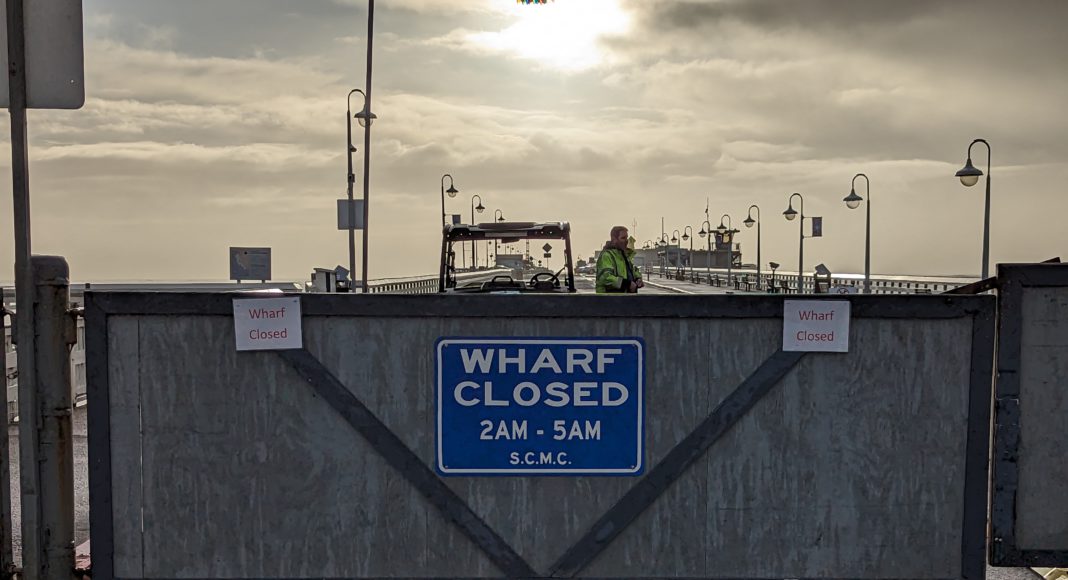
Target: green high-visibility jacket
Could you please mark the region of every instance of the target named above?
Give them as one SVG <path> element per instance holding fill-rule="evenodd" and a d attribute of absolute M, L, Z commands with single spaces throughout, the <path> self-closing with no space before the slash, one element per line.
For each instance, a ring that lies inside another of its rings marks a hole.
<path fill-rule="evenodd" d="M 630 261 L 634 251 L 628 249 L 625 253 L 617 248 L 606 246 L 599 256 L 597 262 L 596 293 L 624 293 L 628 291 L 630 282 L 641 280 L 640 270 Z"/>

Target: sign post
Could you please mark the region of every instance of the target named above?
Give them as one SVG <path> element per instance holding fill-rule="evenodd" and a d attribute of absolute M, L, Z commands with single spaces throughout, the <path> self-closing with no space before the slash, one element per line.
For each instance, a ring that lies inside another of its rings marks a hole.
<path fill-rule="evenodd" d="M 639 475 L 644 468 L 644 342 L 637 338 L 601 339 L 543 339 L 441 338 L 436 344 L 436 470 L 443 475 Z"/>
<path fill-rule="evenodd" d="M 38 377 L 35 322 L 33 316 L 36 306 L 31 241 L 27 125 L 26 108 L 77 109 L 84 104 L 83 38 L 81 0 L 51 0 L 47 1 L 1 0 L 3 4 L 0 16 L 0 57 L 7 63 L 8 75 L 0 75 L 0 106 L 8 108 L 11 120 L 12 181 L 14 229 L 18 362 L 20 398 L 20 487 L 22 494 L 23 577 L 33 580 L 46 574 L 69 574 L 68 561 L 73 559 L 73 550 L 49 550 L 56 544 L 73 543 L 73 537 L 65 538 L 59 529 L 42 530 L 48 517 L 72 498 L 44 496 L 38 476 L 39 469 L 63 460 L 54 453 L 43 454 L 38 436 L 40 409 L 33 405 Z M 68 415 L 61 429 L 71 429 L 71 419 Z M 11 562 L 0 562 L 6 571 Z M 6 561 L 8 550 L 0 550 Z"/>

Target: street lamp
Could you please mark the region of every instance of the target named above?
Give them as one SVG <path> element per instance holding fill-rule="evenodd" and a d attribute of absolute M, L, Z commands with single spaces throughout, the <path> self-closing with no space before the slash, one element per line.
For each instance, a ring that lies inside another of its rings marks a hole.
<path fill-rule="evenodd" d="M 708 252 L 706 258 L 706 275 L 709 285 L 712 285 L 711 273 L 710 271 L 713 253 L 712 252 L 712 228 L 710 222 L 706 219 L 702 224 L 701 229 L 698 234 L 699 235 L 704 238 L 707 236 L 708 248 Z"/>
<path fill-rule="evenodd" d="M 442 215 L 442 226 L 445 227 L 446 223 L 445 196 L 447 193 L 450 198 L 455 198 L 459 190 L 454 187 L 453 179 L 450 174 L 443 174 L 441 181 L 441 193 Z M 448 178 L 450 184 L 447 190 L 444 185 L 445 178 Z"/>
<path fill-rule="evenodd" d="M 671 242 L 676 245 L 675 266 L 676 268 L 675 275 L 677 279 L 680 271 L 680 257 L 681 251 L 679 246 L 681 233 L 678 229 L 673 229 L 672 235 Z"/>
<path fill-rule="evenodd" d="M 692 226 L 688 225 L 684 227 L 682 238 L 684 240 L 689 240 L 690 245 L 689 250 L 689 254 L 687 257 L 687 267 L 689 268 L 691 281 L 693 277 L 692 258 L 693 250 L 693 233 Z"/>
<path fill-rule="evenodd" d="M 658 247 L 662 249 L 658 254 L 660 258 L 660 274 L 661 278 L 666 278 L 667 256 L 669 245 L 666 233 L 662 232 L 662 235 L 660 239 L 657 243 Z"/>
<path fill-rule="evenodd" d="M 481 198 L 477 193 L 471 197 L 471 225 L 475 226 L 475 218 L 474 216 L 476 209 L 478 213 L 483 213 L 485 208 L 482 204 Z M 473 238 L 471 242 L 472 258 L 472 269 L 477 271 L 477 254 L 475 242 Z M 478 198 L 478 204 L 476 208 L 474 199 Z"/>
<path fill-rule="evenodd" d="M 732 282 L 733 249 L 733 232 L 731 218 L 728 214 L 724 214 L 721 217 L 721 222 L 717 229 L 721 234 L 726 236 L 729 235 L 727 244 L 728 256 L 728 287 Z M 727 222 L 727 226 L 724 226 L 723 221 L 725 218 Z"/>
<path fill-rule="evenodd" d="M 352 142 L 352 125 L 351 96 L 357 92 L 364 97 L 364 105 L 362 110 L 366 110 L 367 102 L 365 93 L 359 89 L 352 89 L 347 96 L 347 112 L 346 116 L 347 126 L 347 157 L 348 161 L 347 182 L 347 196 L 348 204 L 347 208 L 348 216 L 349 267 L 350 279 L 354 280 L 356 276 L 355 263 L 355 217 L 354 194 L 353 190 L 355 179 L 352 155 L 356 150 Z M 365 191 L 365 207 L 366 205 L 366 189 Z M 363 227 L 366 229 L 366 222 Z M 364 180 L 366 186 L 366 176 Z"/>
<path fill-rule="evenodd" d="M 502 210 L 496 209 L 494 214 L 496 223 L 500 223 L 505 221 Z M 498 246 L 498 241 L 495 237 L 494 242 L 494 257 L 495 263 L 497 259 L 497 255 L 499 251 Z"/>
<path fill-rule="evenodd" d="M 756 204 L 750 206 L 747 219 L 743 221 L 743 222 L 747 228 L 751 228 L 755 223 L 757 227 L 757 259 L 756 263 L 757 269 L 756 275 L 758 287 L 761 285 L 761 238 L 760 215 L 760 209 Z M 752 215 L 753 209 L 756 209 L 756 220 L 754 220 Z"/>
<path fill-rule="evenodd" d="M 969 187 L 974 186 L 983 172 L 972 165 L 971 153 L 972 147 L 977 143 L 982 143 L 986 146 L 988 153 L 988 165 L 986 177 L 985 208 L 983 238 L 981 278 L 985 280 L 989 274 L 989 239 L 991 192 L 990 174 L 991 166 L 991 152 L 989 143 L 983 139 L 975 139 L 969 146 L 967 160 L 965 166 L 955 174 L 964 186 Z"/>
<path fill-rule="evenodd" d="M 866 192 L 867 200 L 866 215 L 865 252 L 865 272 L 864 293 L 871 294 L 870 273 L 870 227 L 871 223 L 870 202 L 870 182 L 868 177 L 864 173 L 859 173 L 854 176 L 851 185 L 851 191 L 849 195 L 843 199 L 849 209 L 856 209 L 865 198 L 858 195 L 855 191 L 855 182 L 858 177 L 864 177 L 866 185 Z"/>
<path fill-rule="evenodd" d="M 789 221 L 792 221 L 800 215 L 799 226 L 799 263 L 798 276 L 797 293 L 802 293 L 803 283 L 803 244 L 805 236 L 803 234 L 803 226 L 805 218 L 803 214 L 803 196 L 799 193 L 794 192 L 789 198 L 788 203 L 788 209 L 783 212 L 784 217 Z M 792 201 L 795 196 L 799 198 L 799 205 L 800 213 L 792 208 Z"/>

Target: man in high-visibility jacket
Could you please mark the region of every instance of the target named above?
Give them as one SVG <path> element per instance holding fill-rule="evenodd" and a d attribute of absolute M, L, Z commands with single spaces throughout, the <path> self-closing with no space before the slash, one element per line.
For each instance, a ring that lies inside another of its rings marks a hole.
<path fill-rule="evenodd" d="M 644 286 L 639 269 L 632 264 L 633 249 L 628 247 L 629 243 L 629 232 L 625 226 L 614 226 L 610 233 L 610 239 L 598 257 L 597 264 L 596 290 L 597 294 L 612 293 L 637 293 L 639 288 Z"/>

